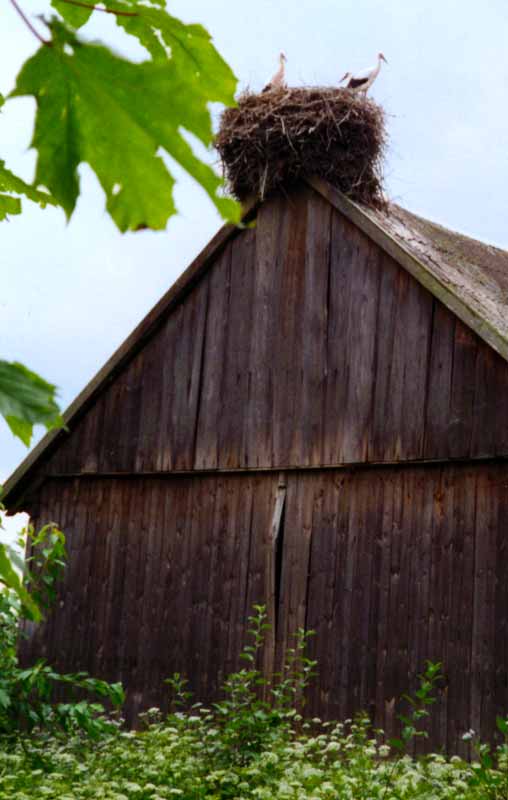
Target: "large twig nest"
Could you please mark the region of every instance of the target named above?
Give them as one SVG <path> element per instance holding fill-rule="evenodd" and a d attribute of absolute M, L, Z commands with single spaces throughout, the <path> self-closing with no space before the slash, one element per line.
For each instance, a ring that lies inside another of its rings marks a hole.
<path fill-rule="evenodd" d="M 259 94 L 247 92 L 240 96 L 237 107 L 228 109 L 223 113 L 216 143 L 230 190 L 241 201 L 253 195 L 263 198 L 282 186 L 289 186 L 302 177 L 318 176 L 324 178 L 354 200 L 378 208 L 384 205 L 382 186 L 382 161 L 386 140 L 383 109 L 371 100 L 362 98 L 345 89 L 317 87 L 278 89 Z"/>

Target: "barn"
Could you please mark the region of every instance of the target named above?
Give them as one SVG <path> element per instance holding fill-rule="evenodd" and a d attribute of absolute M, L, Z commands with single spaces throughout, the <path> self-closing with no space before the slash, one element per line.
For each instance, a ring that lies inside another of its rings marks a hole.
<path fill-rule="evenodd" d="M 176 670 L 187 675 L 196 700 L 213 700 L 225 675 L 236 667 L 252 604 L 266 602 L 273 629 L 265 657 L 266 669 L 275 668 L 298 626 L 315 630 L 309 653 L 319 661 L 319 673 L 308 693 L 308 714 L 342 719 L 363 708 L 388 732 L 394 730 L 397 697 L 414 684 L 427 659 L 444 662 L 445 683 L 430 724 L 430 746 L 461 752 L 461 734 L 470 728 L 490 737 L 498 714 L 508 709 L 508 253 L 450 231 L 393 205 L 385 212 L 364 209 L 322 180 L 311 179 L 248 207 L 245 217 L 256 225 L 223 228 L 66 411 L 67 429 L 48 434 L 10 478 L 4 492 L 9 511 L 26 510 L 36 524 L 56 520 L 68 536 L 69 558 L 57 608 L 23 645 L 25 659 L 43 655 L 64 670 L 86 669 L 98 677 L 123 681 L 128 691 L 127 714 L 131 721 L 142 708 L 164 704 L 164 679 Z"/>

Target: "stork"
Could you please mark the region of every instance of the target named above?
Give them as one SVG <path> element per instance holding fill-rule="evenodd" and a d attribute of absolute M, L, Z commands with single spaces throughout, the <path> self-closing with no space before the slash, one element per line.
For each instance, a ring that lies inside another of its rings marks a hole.
<path fill-rule="evenodd" d="M 287 84 L 285 80 L 285 66 L 287 58 L 284 52 L 279 53 L 279 67 L 277 71 L 273 76 L 269 83 L 263 88 L 262 92 L 266 92 L 272 90 L 272 89 L 285 88 Z"/>
<path fill-rule="evenodd" d="M 382 61 L 388 63 L 386 59 L 382 53 L 379 53 L 377 64 L 376 66 L 355 75 L 349 72 L 344 75 L 340 82 L 347 80 L 345 88 L 357 93 L 362 93 L 365 97 L 368 90 L 376 79 L 380 71 Z"/>

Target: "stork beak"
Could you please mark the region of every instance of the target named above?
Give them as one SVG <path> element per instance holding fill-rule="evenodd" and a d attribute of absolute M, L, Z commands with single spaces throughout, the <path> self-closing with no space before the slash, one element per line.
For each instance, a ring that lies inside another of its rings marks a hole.
<path fill-rule="evenodd" d="M 388 62 L 386 58 L 385 58 L 383 54 L 380 55 L 380 56 L 383 61 L 388 64 Z"/>
<path fill-rule="evenodd" d="M 349 74 L 347 71 L 341 79 L 340 79 L 339 83 L 342 83 L 347 77 L 348 79 Z"/>

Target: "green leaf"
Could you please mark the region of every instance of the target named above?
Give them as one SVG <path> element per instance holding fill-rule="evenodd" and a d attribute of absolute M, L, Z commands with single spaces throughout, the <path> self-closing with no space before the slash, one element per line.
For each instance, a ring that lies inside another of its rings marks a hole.
<path fill-rule="evenodd" d="M 7 709 L 11 704 L 11 699 L 9 695 L 4 689 L 0 688 L 0 707 Z"/>
<path fill-rule="evenodd" d="M 130 34 L 137 37 L 154 59 L 164 61 L 169 58 L 176 72 L 198 92 L 212 101 L 221 102 L 227 105 L 236 105 L 235 96 L 238 81 L 231 69 L 213 46 L 211 36 L 203 26 L 196 24 L 185 24 L 162 9 L 138 5 L 136 17 L 116 16 L 117 24 Z M 111 0 L 107 0 L 106 5 L 112 9 L 117 9 L 123 5 Z"/>
<path fill-rule="evenodd" d="M 80 28 L 88 21 L 94 10 L 93 7 L 93 2 L 89 3 L 91 7 L 87 8 L 82 6 L 78 6 L 71 3 L 65 2 L 65 0 L 51 0 L 51 6 L 58 12 L 69 25 L 76 29 Z"/>
<path fill-rule="evenodd" d="M 212 142 L 211 120 L 207 105 L 208 101 L 232 99 L 231 86 L 224 87 L 222 81 L 209 78 L 203 84 L 183 73 L 181 59 L 150 61 L 136 64 L 115 55 L 102 46 L 82 43 L 56 19 L 50 23 L 53 38 L 51 47 L 44 46 L 22 67 L 13 96 L 34 95 L 37 103 L 37 117 L 32 145 L 38 152 L 35 185 L 45 185 L 70 217 L 74 209 L 79 192 L 78 165 L 86 161 L 95 172 L 106 194 L 108 211 L 121 231 L 145 228 L 164 229 L 170 216 L 175 213 L 172 193 L 174 182 L 159 154 L 161 148 L 174 158 L 201 184 L 223 216 L 233 221 L 239 221 L 241 207 L 233 201 L 220 195 L 222 181 L 208 165 L 198 159 L 182 135 L 182 128 L 195 135 L 207 146 Z"/>
<path fill-rule="evenodd" d="M 30 443 L 34 424 L 42 424 L 48 429 L 62 424 L 59 409 L 55 400 L 56 388 L 18 362 L 11 363 L 0 360 L 0 413 L 6 420 L 14 435 L 19 437 L 28 447 Z"/>
<path fill-rule="evenodd" d="M 37 203 L 43 208 L 48 204 L 56 205 L 56 201 L 50 195 L 45 192 L 40 191 L 28 184 L 5 167 L 5 162 L 0 159 L 0 221 L 6 220 L 8 214 L 21 214 L 21 201 L 19 196 L 24 196 L 33 202 Z"/>
<path fill-rule="evenodd" d="M 0 584 L 14 592 L 23 606 L 30 619 L 38 622 L 41 618 L 41 613 L 37 605 L 23 585 L 20 575 L 15 571 L 9 558 L 6 546 L 0 542 Z"/>
<path fill-rule="evenodd" d="M 4 194 L 0 194 L 0 221 L 4 221 L 9 214 L 16 215 L 21 213 L 21 202 L 19 198 Z"/>

